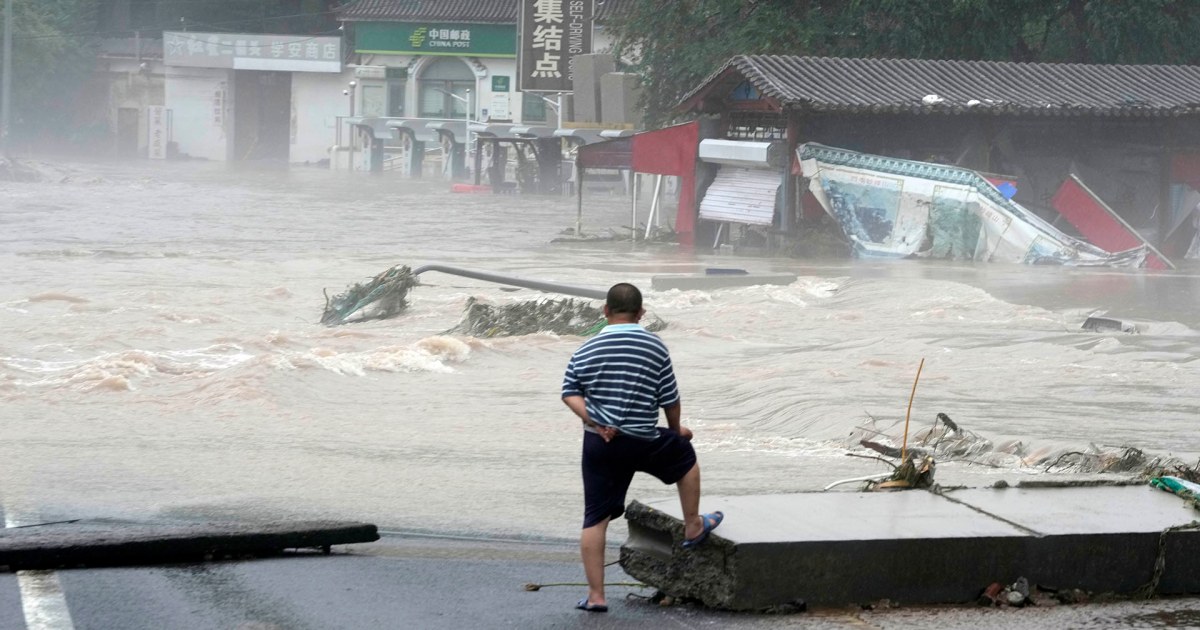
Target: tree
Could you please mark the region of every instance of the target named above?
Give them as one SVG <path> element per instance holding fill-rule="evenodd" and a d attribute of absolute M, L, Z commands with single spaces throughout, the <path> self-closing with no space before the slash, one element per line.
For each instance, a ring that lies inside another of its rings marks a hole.
<path fill-rule="evenodd" d="M 29 136 L 34 129 L 63 123 L 62 116 L 73 105 L 71 95 L 91 69 L 95 51 L 93 38 L 79 36 L 81 32 L 91 33 L 94 29 L 97 4 L 94 0 L 13 0 L 13 69 L 10 123 L 13 136 Z M 3 24 L 3 14 L 0 13 L 0 28 Z"/>
<path fill-rule="evenodd" d="M 108 135 L 107 125 L 96 124 L 95 108 L 104 106 L 84 96 L 95 69 L 100 40 L 134 38 L 135 32 L 143 38 L 160 38 L 163 30 L 198 30 L 222 32 L 323 33 L 337 28 L 331 9 L 336 0 L 12 0 L 14 11 L 13 65 L 11 126 L 12 138 L 28 144 L 50 138 L 75 140 L 78 134 Z M 0 12 L 0 28 L 4 18 Z"/>

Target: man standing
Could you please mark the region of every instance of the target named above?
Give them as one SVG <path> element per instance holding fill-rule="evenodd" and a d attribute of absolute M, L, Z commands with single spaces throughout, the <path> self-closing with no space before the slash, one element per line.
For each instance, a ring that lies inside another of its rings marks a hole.
<path fill-rule="evenodd" d="M 584 423 L 582 466 L 585 500 L 585 512 L 580 549 L 589 589 L 588 595 L 578 603 L 577 608 L 593 612 L 607 612 L 604 588 L 604 557 L 608 522 L 624 513 L 625 495 L 635 472 L 647 472 L 667 484 L 677 485 L 685 524 L 683 548 L 691 548 L 704 541 L 723 519 L 723 513 L 699 514 L 700 469 L 691 443 L 692 431 L 680 425 L 681 403 L 668 350 L 661 340 L 638 323 L 645 312 L 640 291 L 631 284 L 619 283 L 608 290 L 604 313 L 608 325 L 596 336 L 583 344 L 573 355 L 567 367 L 562 388 L 562 400 Z M 657 427 L 660 407 L 665 411 L 668 428 Z"/>

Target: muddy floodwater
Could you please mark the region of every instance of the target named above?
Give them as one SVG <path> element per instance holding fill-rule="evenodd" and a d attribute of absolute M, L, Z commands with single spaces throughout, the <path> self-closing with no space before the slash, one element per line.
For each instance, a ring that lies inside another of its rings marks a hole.
<path fill-rule="evenodd" d="M 852 457 L 850 435 L 871 415 L 884 425 L 903 419 L 917 364 L 926 359 L 913 408 L 913 427 L 928 427 L 938 412 L 997 443 L 1019 440 L 1027 452 L 1130 446 L 1195 462 L 1200 450 L 1200 270 L 1159 273 L 1077 268 L 710 256 L 619 242 L 587 244 L 550 243 L 574 222 L 574 199 L 450 194 L 446 184 L 303 169 L 275 170 L 196 163 L 73 166 L 68 181 L 0 184 L 0 491 L 6 510 L 44 518 L 337 518 L 370 520 L 389 530 L 480 536 L 567 538 L 577 535 L 582 511 L 579 425 L 558 399 L 563 367 L 582 338 L 542 334 L 486 340 L 447 334 L 472 296 L 503 305 L 540 295 L 432 272 L 411 295 L 411 309 L 399 318 L 330 328 L 318 324 L 325 298 L 394 265 L 434 262 L 593 287 L 629 280 L 645 288 L 647 308 L 670 324 L 661 334 L 673 353 L 683 397 L 684 423 L 695 430 L 706 494 L 740 494 L 816 490 L 833 480 L 883 471 L 880 463 Z M 794 284 L 708 291 L 650 291 L 652 275 L 701 271 L 709 265 L 798 274 Z M 1047 474 L 1015 457 L 991 466 L 946 462 L 937 471 L 942 483 L 984 484 Z M 627 201 L 599 195 L 586 200 L 584 227 L 599 233 L 629 225 Z M 1141 334 L 1081 332 L 1083 319 L 1095 312 L 1139 322 Z M 630 498 L 671 497 L 673 490 L 645 477 L 631 488 Z"/>

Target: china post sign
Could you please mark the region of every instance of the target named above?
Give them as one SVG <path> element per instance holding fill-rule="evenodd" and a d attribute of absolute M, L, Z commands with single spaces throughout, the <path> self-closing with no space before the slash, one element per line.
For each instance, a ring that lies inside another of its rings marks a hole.
<path fill-rule="evenodd" d="M 521 0 L 518 89 L 522 91 L 572 92 L 573 67 L 574 56 L 592 53 L 593 17 L 593 0 Z"/>

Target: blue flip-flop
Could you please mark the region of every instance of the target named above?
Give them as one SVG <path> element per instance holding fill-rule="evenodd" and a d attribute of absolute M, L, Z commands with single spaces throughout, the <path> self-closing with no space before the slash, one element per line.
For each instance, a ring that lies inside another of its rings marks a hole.
<path fill-rule="evenodd" d="M 701 515 L 703 528 L 701 533 L 694 538 L 684 540 L 681 546 L 685 549 L 690 549 L 699 545 L 705 541 L 712 530 L 719 526 L 725 515 L 720 511 Z"/>
<path fill-rule="evenodd" d="M 607 605 L 591 604 L 586 596 L 579 601 L 575 608 L 589 612 L 603 613 L 608 611 Z"/>

